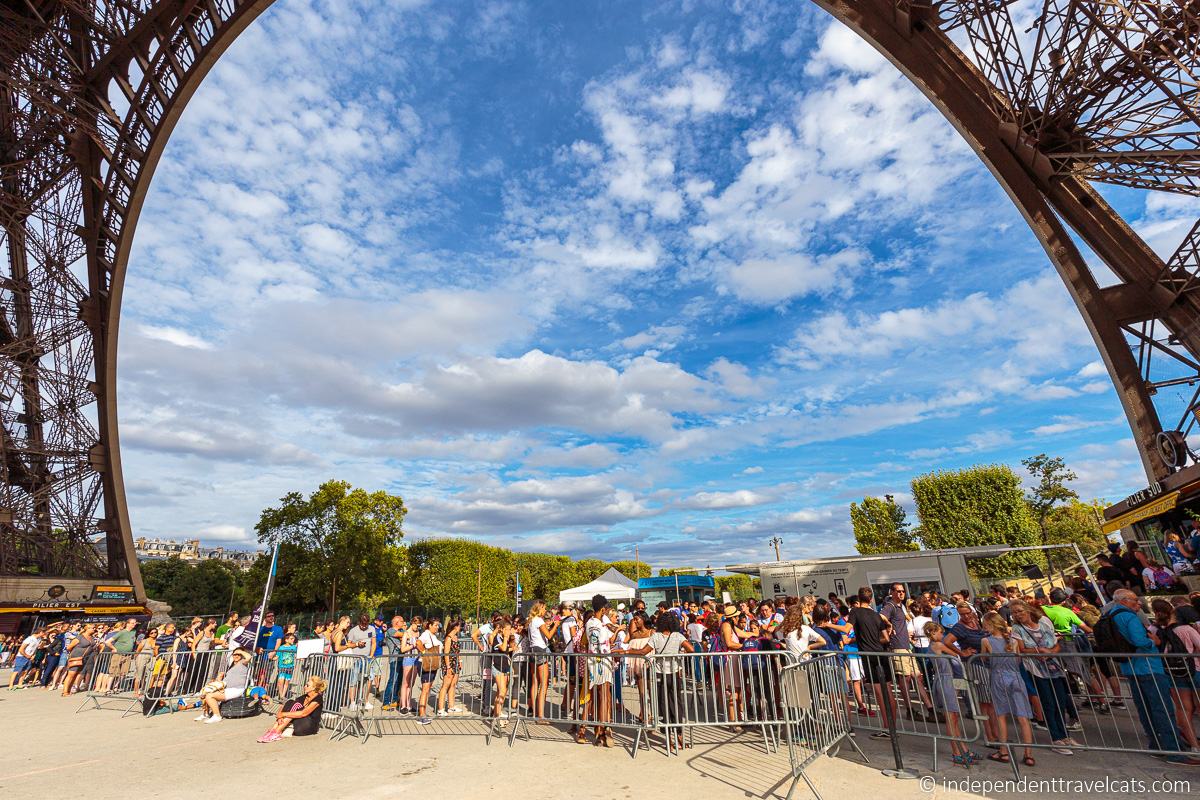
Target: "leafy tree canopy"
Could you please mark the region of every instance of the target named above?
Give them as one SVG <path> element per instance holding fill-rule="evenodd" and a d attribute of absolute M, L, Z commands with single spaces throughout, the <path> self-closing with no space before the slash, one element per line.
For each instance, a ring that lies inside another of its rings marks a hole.
<path fill-rule="evenodd" d="M 895 502 L 891 495 L 886 495 L 883 499 L 869 496 L 864 498 L 861 504 L 850 503 L 850 515 L 857 548 L 861 555 L 912 551 L 919 549 L 908 523 L 904 509 Z"/>
<path fill-rule="evenodd" d="M 960 471 L 935 472 L 915 478 L 911 483 L 920 523 L 921 544 L 928 549 L 946 549 L 988 545 L 1033 546 L 1038 544 L 1038 528 L 1022 493 L 1018 476 L 1007 465 L 974 466 Z M 1035 553 L 1026 552 L 992 558 L 971 560 L 970 567 L 978 577 L 1010 577 L 1018 573 L 1023 565 L 1046 563 Z"/>

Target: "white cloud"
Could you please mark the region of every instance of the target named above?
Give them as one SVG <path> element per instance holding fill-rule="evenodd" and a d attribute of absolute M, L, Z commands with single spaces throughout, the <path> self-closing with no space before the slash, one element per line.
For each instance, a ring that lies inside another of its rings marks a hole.
<path fill-rule="evenodd" d="M 523 462 L 526 467 L 574 468 L 602 469 L 614 465 L 622 455 L 611 446 L 593 442 L 585 445 L 558 447 L 547 447 L 528 456 Z"/>
<path fill-rule="evenodd" d="M 141 324 L 137 326 L 139 333 L 148 338 L 168 343 L 178 347 L 205 350 L 211 350 L 213 345 L 201 338 L 185 331 L 172 327 Z"/>
<path fill-rule="evenodd" d="M 738 490 L 710 492 L 698 492 L 683 500 L 679 504 L 682 508 L 714 510 L 751 507 L 764 504 L 774 500 L 771 496 L 744 489 Z"/>
<path fill-rule="evenodd" d="M 624 349 L 634 351 L 652 348 L 660 351 L 672 349 L 677 346 L 687 332 L 686 327 L 679 325 L 659 325 L 622 339 L 620 344 Z"/>
<path fill-rule="evenodd" d="M 246 543 L 255 539 L 245 527 L 232 524 L 222 524 L 220 525 L 212 525 L 201 528 L 197 532 L 198 537 L 204 542 L 241 543 Z"/>
<path fill-rule="evenodd" d="M 720 72 L 689 69 L 684 72 L 679 82 L 656 97 L 652 102 L 667 109 L 684 111 L 696 116 L 721 112 L 726 109 L 726 101 L 732 85 L 729 78 Z"/>
<path fill-rule="evenodd" d="M 725 271 L 729 287 L 739 299 L 754 303 L 773 304 L 796 297 L 811 294 L 822 294 L 839 286 L 846 286 L 865 258 L 865 254 L 857 250 L 845 250 L 832 255 L 812 257 L 802 253 L 794 253 L 772 258 L 754 258 L 732 264 Z"/>
<path fill-rule="evenodd" d="M 956 299 L 945 299 L 931 305 L 884 311 L 877 314 L 833 312 L 803 325 L 797 331 L 793 347 L 780 353 L 785 360 L 812 369 L 828 361 L 851 356 L 858 358 L 883 358 L 920 349 L 977 351 L 980 346 L 1003 345 L 1007 351 L 1029 363 L 1059 361 L 1069 349 L 1092 346 L 1091 338 L 1056 274 L 1048 272 L 1037 278 L 1019 282 L 994 299 L 980 292 Z M 1066 397 L 1074 391 L 1064 387 L 1046 392 Z"/>

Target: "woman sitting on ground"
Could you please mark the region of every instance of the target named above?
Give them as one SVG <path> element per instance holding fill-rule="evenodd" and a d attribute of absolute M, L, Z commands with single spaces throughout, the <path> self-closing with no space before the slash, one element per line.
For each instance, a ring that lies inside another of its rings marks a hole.
<path fill-rule="evenodd" d="M 275 724 L 262 736 L 257 741 L 262 744 L 277 741 L 286 736 L 306 736 L 315 734 L 319 731 L 323 702 L 323 694 L 327 685 L 325 679 L 314 676 L 309 678 L 304 687 L 304 693 L 301 697 L 286 700 L 277 712 Z"/>
<path fill-rule="evenodd" d="M 202 695 L 204 711 L 196 720 L 208 723 L 216 723 L 221 722 L 220 705 L 223 701 L 236 698 L 243 694 L 249 682 L 249 665 L 251 657 L 248 651 L 238 648 L 230 656 L 230 667 L 211 685 L 212 691 L 205 691 Z"/>

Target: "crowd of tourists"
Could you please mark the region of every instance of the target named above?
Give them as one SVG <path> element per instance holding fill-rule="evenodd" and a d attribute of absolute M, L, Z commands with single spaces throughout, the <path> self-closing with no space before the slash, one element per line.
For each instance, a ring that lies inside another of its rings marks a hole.
<path fill-rule="evenodd" d="M 779 688 L 757 691 L 733 665 L 737 653 L 778 652 L 776 665 L 831 655 L 841 678 L 835 692 L 850 718 L 885 739 L 900 720 L 944 727 L 954 763 L 969 766 L 982 759 L 963 735 L 969 696 L 979 704 L 992 761 L 1006 763 L 1019 752 L 1024 765 L 1034 766 L 1035 729 L 1047 732 L 1051 751 L 1065 757 L 1087 747 L 1071 735 L 1081 730 L 1083 710 L 1097 720 L 1133 704 L 1146 749 L 1182 766 L 1200 766 L 1196 714 L 1200 706 L 1200 594 L 1155 597 L 1144 612 L 1136 547 L 1122 554 L 1118 546 L 1101 561 L 1102 592 L 1082 572 L 1066 587 L 1030 596 L 1014 586 L 993 585 L 988 596 L 974 598 L 969 590 L 907 597 L 905 584 L 892 584 L 882 599 L 868 586 L 849 596 L 662 603 L 649 610 L 643 600 L 613 603 L 599 594 L 588 604 L 534 602 L 524 615 L 493 614 L 487 620 L 346 616 L 316 624 L 311 632 L 276 624 L 273 613 L 264 615 L 253 649 L 236 644 L 243 629 L 239 615 L 141 629 L 133 619 L 109 625 L 59 623 L 0 643 L 0 665 L 11 664 L 10 690 L 40 686 L 67 697 L 87 683 L 87 691 L 187 696 L 200 721 L 215 724 L 228 704 L 253 690 L 279 701 L 275 722 L 259 741 L 316 733 L 329 691 L 332 708 L 410 717 L 422 725 L 464 713 L 460 680 L 467 658 L 481 659 L 471 677 L 484 685 L 470 713 L 493 718 L 502 729 L 514 715 L 536 722 L 567 722 L 576 741 L 611 747 L 614 709 L 622 708 L 623 689 L 636 689 L 638 721 L 658 720 L 678 747 L 687 746 L 681 728 L 688 691 L 716 697 L 723 724 L 736 728 L 751 719 L 750 703 L 780 704 Z M 303 638 L 307 652 L 349 657 L 328 670 L 300 669 L 298 645 Z M 219 670 L 192 675 L 183 665 L 207 651 L 220 651 Z M 690 654 L 728 654 L 729 658 L 671 658 Z"/>

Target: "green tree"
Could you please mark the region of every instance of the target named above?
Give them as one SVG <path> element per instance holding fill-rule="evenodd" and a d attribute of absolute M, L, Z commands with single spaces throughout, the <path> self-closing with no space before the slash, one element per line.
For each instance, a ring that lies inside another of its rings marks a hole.
<path fill-rule="evenodd" d="M 339 598 L 349 598 L 381 592 L 392 594 L 398 591 L 405 561 L 398 546 L 403 536 L 402 523 L 407 511 L 401 498 L 382 491 L 368 492 L 343 481 L 329 480 L 306 498 L 296 491 L 285 495 L 278 506 L 264 510 L 256 527 L 260 542 L 271 545 L 279 541 L 295 545 L 309 555 L 288 578 L 293 589 L 305 596 L 321 599 L 332 613 L 339 608 Z"/>
<path fill-rule="evenodd" d="M 607 563 L 601 560 L 588 558 L 577 561 L 574 566 L 574 575 L 573 582 L 569 585 L 581 585 L 596 579 L 606 572 L 609 567 Z"/>
<path fill-rule="evenodd" d="M 757 598 L 761 597 L 761 582 L 757 579 L 742 573 L 730 574 L 732 575 L 718 576 L 714 578 L 716 595 L 720 599 L 722 592 L 728 591 L 734 602 L 753 597 Z"/>
<path fill-rule="evenodd" d="M 1101 528 L 1106 501 L 1095 499 L 1087 503 L 1073 499 L 1062 505 L 1054 507 L 1049 513 L 1045 522 L 1044 533 L 1047 544 L 1076 544 L 1085 558 L 1092 554 L 1104 551 L 1108 540 Z M 1052 551 L 1047 555 L 1056 566 L 1075 562 L 1074 552 L 1056 554 Z"/>
<path fill-rule="evenodd" d="M 513 600 L 511 583 L 514 575 L 513 554 L 507 550 L 464 539 L 442 538 L 421 540 L 408 546 L 408 597 L 413 604 L 432 609 L 455 611 L 468 615 L 475 614 L 477 585 L 481 589 L 480 605 L 483 612 L 511 608 Z"/>
<path fill-rule="evenodd" d="M 1076 474 L 1067 468 L 1062 457 L 1049 458 L 1046 454 L 1039 454 L 1022 460 L 1022 464 L 1037 483 L 1026 495 L 1031 512 L 1040 530 L 1043 544 L 1050 544 L 1047 523 L 1052 511 L 1058 504 L 1078 499 L 1077 493 L 1066 485 L 1077 478 Z"/>
<path fill-rule="evenodd" d="M 166 559 L 147 561 L 140 564 L 145 590 L 148 596 L 153 599 L 170 603 L 167 598 L 173 586 L 177 584 L 191 567 L 177 556 L 172 556 Z M 185 614 L 190 612 L 181 612 Z"/>
<path fill-rule="evenodd" d="M 917 477 L 911 483 L 920 523 L 921 542 L 928 550 L 990 545 L 1033 546 L 1038 543 L 1038 529 L 1022 493 L 1018 476 L 1007 465 L 974 466 L 960 471 L 937 472 Z M 1020 553 L 984 559 L 974 559 L 969 562 L 972 572 L 979 577 L 1012 577 L 1026 564 L 1044 564 L 1043 557 Z"/>
<path fill-rule="evenodd" d="M 568 556 L 534 553 L 510 553 L 520 574 L 524 600 L 542 599 L 549 603 L 557 602 L 560 592 L 575 585 L 576 570 L 572 560 Z"/>
<path fill-rule="evenodd" d="M 861 504 L 850 503 L 850 515 L 858 551 L 863 555 L 912 551 L 919 549 L 909 525 L 903 508 L 896 503 L 890 494 L 882 499 L 870 496 L 864 497 Z"/>

